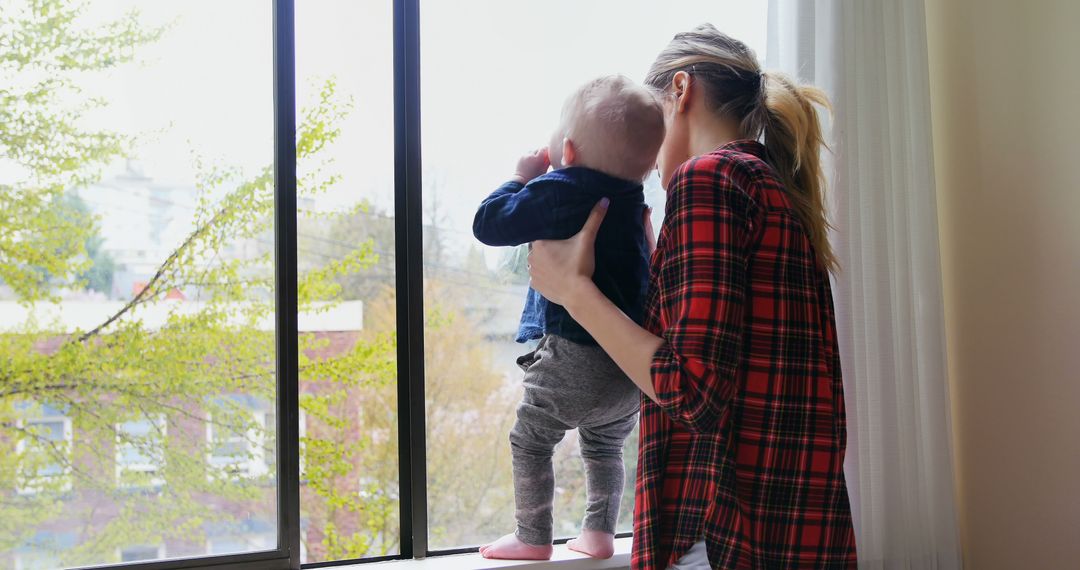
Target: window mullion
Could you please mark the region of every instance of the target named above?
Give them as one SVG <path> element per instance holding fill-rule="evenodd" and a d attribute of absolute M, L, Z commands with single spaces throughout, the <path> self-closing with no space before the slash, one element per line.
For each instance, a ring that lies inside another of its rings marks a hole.
<path fill-rule="evenodd" d="M 288 567 L 295 570 L 300 568 L 300 536 L 298 348 L 297 234 L 296 117 L 295 60 L 295 16 L 293 0 L 273 0 L 274 124 L 274 167 L 275 189 L 274 196 L 276 337 L 277 423 L 278 548 L 288 552 Z"/>
<path fill-rule="evenodd" d="M 420 138 L 419 0 L 394 0 L 394 80 L 396 275 L 398 350 L 398 405 L 401 543 L 401 556 L 408 558 L 423 558 L 427 553 L 426 435 L 424 395 L 423 312 L 422 205 Z"/>

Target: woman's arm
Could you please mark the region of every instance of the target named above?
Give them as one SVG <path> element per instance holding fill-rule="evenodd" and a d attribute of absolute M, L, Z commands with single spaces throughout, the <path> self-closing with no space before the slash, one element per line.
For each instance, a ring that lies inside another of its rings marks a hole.
<path fill-rule="evenodd" d="M 599 290 L 591 279 L 594 268 L 593 244 L 610 202 L 605 197 L 593 209 L 580 232 L 570 239 L 557 241 L 536 241 L 530 249 L 529 266 L 532 286 L 550 301 L 563 305 L 574 319 L 586 329 L 613 360 L 647 396 L 656 401 L 650 370 L 653 355 L 663 343 L 662 339 L 650 333 L 628 317 Z M 565 271 L 569 266 L 576 266 L 576 271 Z"/>
<path fill-rule="evenodd" d="M 654 401 L 658 400 L 652 381 L 651 366 L 655 353 L 664 343 L 663 339 L 652 334 L 629 318 L 594 286 L 586 289 L 566 307 L 571 316 L 587 330 L 612 359 L 642 391 L 646 395 Z"/>
<path fill-rule="evenodd" d="M 603 204 L 598 205 L 579 234 L 563 242 L 536 242 L 530 255 L 530 271 L 534 288 L 548 299 L 560 304 L 597 340 L 624 372 L 672 418 L 696 432 L 712 431 L 725 420 L 735 388 L 735 379 L 742 350 L 746 299 L 746 260 L 751 211 L 757 212 L 749 198 L 730 179 L 731 164 L 714 159 L 694 160 L 679 169 L 673 179 L 676 190 L 669 205 L 669 240 L 662 273 L 658 276 L 659 307 L 664 325 L 663 338 L 654 336 L 632 322 L 601 294 L 592 283 L 595 234 L 603 217 Z"/>

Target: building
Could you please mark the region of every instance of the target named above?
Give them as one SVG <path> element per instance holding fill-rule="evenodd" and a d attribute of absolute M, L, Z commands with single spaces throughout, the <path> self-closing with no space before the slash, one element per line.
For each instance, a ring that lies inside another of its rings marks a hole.
<path fill-rule="evenodd" d="M 183 442 L 197 455 L 204 449 L 203 465 L 208 469 L 258 481 L 258 499 L 246 501 L 227 500 L 195 489 L 191 497 L 225 515 L 221 520 L 205 520 L 194 536 L 183 539 L 169 538 L 153 543 L 119 544 L 108 561 L 122 562 L 260 550 L 273 547 L 276 540 L 274 500 L 276 460 L 274 430 L 277 419 L 274 404 L 241 394 L 222 395 L 241 409 L 248 410 L 254 425 L 263 426 L 265 431 L 242 433 L 218 428 L 211 417 L 202 422 L 198 409 L 167 419 L 164 413 L 115 425 L 115 438 L 91 438 L 62 406 L 17 402 L 18 428 L 31 430 L 67 455 L 67 462 L 49 460 L 37 465 L 33 481 L 0 491 L 6 501 L 60 500 L 60 514 L 35 527 L 32 539 L 9 551 L 0 553 L 0 567 L 27 570 L 65 565 L 64 553 L 77 549 L 85 542 L 80 529 L 99 526 L 128 515 L 114 499 L 116 493 L 135 498 L 133 503 L 154 501 L 168 490 L 169 481 L 163 446 Z M 0 313 L 6 316 L 0 327 L 0 334 L 17 334 L 21 327 L 33 322 L 38 330 L 56 332 L 55 340 L 40 345 L 41 352 L 52 351 L 70 333 L 96 326 L 122 307 L 122 302 L 66 302 L 56 305 L 42 304 L 29 308 L 14 302 L 0 302 Z M 347 351 L 357 343 L 363 326 L 363 302 L 349 301 L 330 307 L 322 304 L 299 316 L 299 333 L 317 338 L 319 347 L 307 354 L 313 358 L 332 358 Z M 172 314 L 195 315 L 204 307 L 202 303 L 174 299 L 147 306 L 135 316 L 151 331 L 162 326 Z M 300 437 L 324 435 L 328 428 L 317 422 L 309 422 L 302 412 L 300 419 Z M 325 387 L 301 375 L 301 393 L 316 393 Z M 354 391 L 348 394 L 352 407 L 361 408 L 363 395 Z M 25 452 L 25 441 L 2 451 L 17 456 Z M 361 431 L 358 418 L 347 422 L 349 433 Z M 273 319 L 267 319 L 256 328 L 268 332 L 273 330 Z M 317 525 L 313 525 L 311 540 L 317 545 L 322 539 Z M 114 480 L 113 489 L 101 492 L 101 481 Z M 312 500 L 313 492 L 304 485 L 302 500 Z M 361 481 L 345 492 L 361 492 Z M 96 481 L 95 485 L 85 484 L 87 475 Z"/>

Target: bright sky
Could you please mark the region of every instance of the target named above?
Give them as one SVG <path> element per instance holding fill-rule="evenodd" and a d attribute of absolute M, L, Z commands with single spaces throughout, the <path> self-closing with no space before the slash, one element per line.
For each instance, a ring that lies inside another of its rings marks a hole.
<path fill-rule="evenodd" d="M 421 2 L 423 157 L 427 203 L 438 197 L 440 226 L 447 225 L 462 246 L 471 243 L 471 217 L 480 200 L 511 174 L 518 155 L 547 142 L 565 97 L 580 84 L 600 74 L 621 73 L 640 81 L 655 56 L 675 33 L 707 21 L 750 44 L 764 60 L 767 2 L 739 0 L 646 1 L 642 0 L 549 0 L 542 2 L 499 0 L 425 0 Z M 88 92 L 104 96 L 112 106 L 86 119 L 149 137 L 138 153 L 146 174 L 164 183 L 193 185 L 192 152 L 214 162 L 254 170 L 272 161 L 271 4 L 264 0 L 186 0 L 182 2 L 94 0 L 93 14 L 116 14 L 137 6 L 148 23 L 175 22 L 162 40 L 142 51 L 142 64 L 87 78 Z M 321 79 L 336 75 L 340 94 L 353 97 L 355 109 L 344 125 L 340 142 L 330 151 L 344 180 L 316 206 L 327 209 L 367 198 L 383 209 L 392 209 L 393 154 L 391 1 L 301 0 L 297 1 L 297 70 L 300 105 L 312 99 Z"/>

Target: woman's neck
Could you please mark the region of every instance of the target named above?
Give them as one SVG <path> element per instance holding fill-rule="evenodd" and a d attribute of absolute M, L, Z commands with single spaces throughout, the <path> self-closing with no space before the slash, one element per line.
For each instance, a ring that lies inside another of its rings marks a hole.
<path fill-rule="evenodd" d="M 724 131 L 714 131 L 700 134 L 692 139 L 690 147 L 692 156 L 697 156 L 709 153 L 715 150 L 721 146 L 739 138 L 736 133 Z"/>
<path fill-rule="evenodd" d="M 713 151 L 721 146 L 739 138 L 738 128 L 729 121 L 718 119 L 710 113 L 703 117 L 699 117 L 695 124 L 700 127 L 691 131 L 689 148 L 692 156 L 699 156 Z"/>

